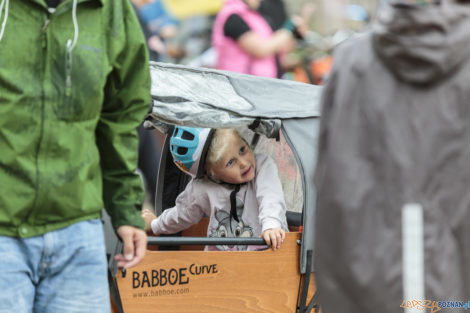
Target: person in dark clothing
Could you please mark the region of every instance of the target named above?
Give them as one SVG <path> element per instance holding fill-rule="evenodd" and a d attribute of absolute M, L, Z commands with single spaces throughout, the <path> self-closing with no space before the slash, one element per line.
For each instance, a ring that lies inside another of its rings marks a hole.
<path fill-rule="evenodd" d="M 288 19 L 288 15 L 283 0 L 263 0 L 260 5 L 258 11 L 266 20 L 274 32 L 275 30 L 281 29 L 284 24 Z"/>
<path fill-rule="evenodd" d="M 277 31 L 283 27 L 288 19 L 287 12 L 283 0 L 263 0 L 260 5 L 258 11 L 264 18 L 268 23 L 273 31 Z M 284 69 L 281 63 L 279 54 L 275 54 L 275 58 L 277 70 L 277 77 L 281 78 L 284 73 Z"/>
<path fill-rule="evenodd" d="M 324 312 L 393 313 L 410 303 L 420 302 L 437 312 L 442 306 L 436 301 L 470 299 L 470 227 L 469 166 L 470 112 L 469 108 L 470 88 L 470 2 L 450 0 L 431 1 L 395 0 L 386 2 L 370 32 L 340 45 L 335 52 L 333 68 L 323 92 L 318 162 L 316 171 L 317 205 L 315 236 L 315 269 L 320 303 Z M 464 308 L 456 307 L 451 312 L 464 312 Z"/>

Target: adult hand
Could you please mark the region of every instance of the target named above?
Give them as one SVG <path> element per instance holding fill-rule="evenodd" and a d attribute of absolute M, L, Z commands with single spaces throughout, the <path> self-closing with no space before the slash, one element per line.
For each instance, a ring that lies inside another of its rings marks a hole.
<path fill-rule="evenodd" d="M 264 231 L 261 235 L 261 236 L 265 241 L 267 245 L 271 247 L 273 251 L 280 248 L 282 242 L 284 241 L 285 237 L 285 231 L 280 228 L 272 228 L 274 229 L 269 229 Z"/>
<path fill-rule="evenodd" d="M 136 265 L 142 261 L 145 255 L 146 248 L 147 244 L 147 237 L 146 232 L 142 230 L 132 226 L 125 225 L 121 226 L 117 229 L 117 233 L 121 239 L 123 243 L 123 254 L 119 254 L 115 256 L 115 260 L 119 263 L 117 263 L 118 267 L 130 268 Z"/>

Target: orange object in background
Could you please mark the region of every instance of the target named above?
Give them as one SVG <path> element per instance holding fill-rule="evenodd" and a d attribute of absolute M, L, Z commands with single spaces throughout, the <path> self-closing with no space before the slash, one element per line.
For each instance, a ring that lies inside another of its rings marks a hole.
<path fill-rule="evenodd" d="M 324 80 L 331 70 L 333 59 L 334 58 L 330 55 L 325 57 L 314 60 L 310 63 L 310 71 L 312 72 L 314 79 L 316 85 L 322 85 L 324 81 Z"/>
<path fill-rule="evenodd" d="M 331 70 L 333 59 L 334 58 L 330 55 L 310 61 L 308 68 L 309 73 L 304 66 L 298 66 L 293 70 L 294 80 L 299 82 L 310 83 L 317 85 L 322 85 L 324 82 L 324 80 Z"/>

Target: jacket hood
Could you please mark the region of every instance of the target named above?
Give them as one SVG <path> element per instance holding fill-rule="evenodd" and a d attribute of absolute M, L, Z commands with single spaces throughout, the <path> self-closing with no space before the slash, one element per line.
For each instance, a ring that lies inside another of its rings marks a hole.
<path fill-rule="evenodd" d="M 470 56 L 470 4 L 464 4 L 449 0 L 442 0 L 439 4 L 421 5 L 413 5 L 407 4 L 402 1 L 390 1 L 380 12 L 373 29 L 373 46 L 375 51 L 388 68 L 401 80 L 416 85 L 424 85 L 434 83 L 455 71 L 464 60 Z"/>

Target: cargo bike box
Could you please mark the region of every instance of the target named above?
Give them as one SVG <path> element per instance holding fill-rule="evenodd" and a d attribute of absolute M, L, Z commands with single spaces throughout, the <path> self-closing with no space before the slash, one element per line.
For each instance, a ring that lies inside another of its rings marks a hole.
<path fill-rule="evenodd" d="M 277 313 L 314 312 L 319 310 L 313 272 L 315 193 L 313 179 L 316 157 L 317 138 L 319 119 L 319 102 L 321 87 L 306 84 L 209 69 L 193 68 L 171 64 L 151 63 L 152 87 L 151 91 L 153 107 L 145 122 L 146 128 L 156 128 L 167 135 L 162 149 L 158 176 L 155 209 L 157 216 L 164 209 L 174 205 L 175 198 L 184 188 L 189 179 L 188 175 L 176 170 L 169 153 L 169 139 L 174 125 L 217 128 L 237 128 L 255 151 L 269 154 L 276 162 L 288 209 L 287 216 L 290 231 L 280 249 L 273 251 L 269 249 L 261 251 L 204 251 L 204 245 L 265 245 L 262 238 L 206 238 L 207 218 L 179 234 L 167 236 L 149 236 L 147 256 L 138 266 L 125 270 L 117 269 L 111 260 L 110 268 L 113 275 L 111 281 L 111 291 L 114 310 L 127 313 L 164 312 L 198 312 L 203 313 L 218 312 L 273 312 Z"/>

